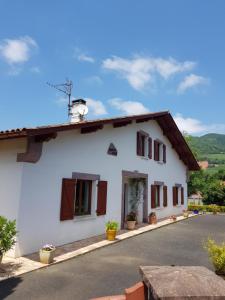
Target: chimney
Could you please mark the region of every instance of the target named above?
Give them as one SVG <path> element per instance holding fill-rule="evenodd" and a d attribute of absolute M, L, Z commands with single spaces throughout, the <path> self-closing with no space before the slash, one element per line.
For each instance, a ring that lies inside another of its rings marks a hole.
<path fill-rule="evenodd" d="M 70 113 L 70 123 L 75 123 L 80 122 L 84 120 L 84 116 L 88 113 L 88 107 L 86 105 L 86 101 L 82 99 L 75 99 L 77 100 L 72 100 L 71 108 Z"/>

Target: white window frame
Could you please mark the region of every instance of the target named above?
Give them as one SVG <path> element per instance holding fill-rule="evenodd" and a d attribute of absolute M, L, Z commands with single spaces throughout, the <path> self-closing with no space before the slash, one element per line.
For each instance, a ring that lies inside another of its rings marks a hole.
<path fill-rule="evenodd" d="M 73 172 L 72 174 L 72 178 L 79 180 L 79 179 L 84 180 L 88 180 L 92 181 L 91 201 L 91 213 L 87 215 L 80 215 L 74 216 L 74 222 L 77 222 L 85 220 L 93 219 L 97 218 L 96 210 L 97 208 L 97 194 L 98 190 L 97 185 L 98 185 L 98 181 L 100 181 L 100 175 L 95 174 L 81 173 L 77 172 Z"/>
<path fill-rule="evenodd" d="M 144 136 L 144 155 L 141 155 L 140 157 L 145 159 L 149 159 L 148 155 L 149 151 L 149 145 L 148 141 L 149 135 L 148 133 L 142 130 L 139 131 L 142 136 Z"/>
<path fill-rule="evenodd" d="M 181 191 L 182 185 L 180 184 L 175 184 L 175 187 L 177 187 L 178 198 L 178 202 L 176 206 L 178 207 L 182 206 L 181 201 Z"/>

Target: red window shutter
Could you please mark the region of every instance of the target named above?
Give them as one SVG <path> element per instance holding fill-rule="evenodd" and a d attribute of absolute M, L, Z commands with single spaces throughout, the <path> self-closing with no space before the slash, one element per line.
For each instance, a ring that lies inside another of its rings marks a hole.
<path fill-rule="evenodd" d="M 148 158 L 151 159 L 152 159 L 152 139 L 150 136 L 148 139 Z"/>
<path fill-rule="evenodd" d="M 161 201 L 160 196 L 160 191 L 161 187 L 162 186 L 158 185 L 154 188 L 156 188 L 158 195 L 158 205 L 160 208 L 161 203 L 160 205 L 161 202 L 159 201 Z"/>
<path fill-rule="evenodd" d="M 159 145 L 158 141 L 155 140 L 154 143 L 154 159 L 155 161 L 159 161 Z"/>
<path fill-rule="evenodd" d="M 61 205 L 60 216 L 60 220 L 62 221 L 66 220 L 70 220 L 74 218 L 74 209 L 75 193 L 76 179 L 71 179 L 63 178 L 62 183 Z"/>
<path fill-rule="evenodd" d="M 177 204 L 177 199 L 178 201 L 177 196 L 177 187 L 174 186 L 173 189 L 173 206 L 176 206 Z"/>
<path fill-rule="evenodd" d="M 185 204 L 184 203 L 184 189 L 185 188 L 181 187 L 181 205 Z"/>
<path fill-rule="evenodd" d="M 167 207 L 167 186 L 163 186 L 163 206 L 166 207 Z"/>
<path fill-rule="evenodd" d="M 107 181 L 99 181 L 98 184 L 98 191 L 97 204 L 97 208 L 96 212 L 98 216 L 107 214 L 106 213 L 107 201 Z"/>
<path fill-rule="evenodd" d="M 163 144 L 163 162 L 166 163 L 166 146 L 167 145 Z"/>
<path fill-rule="evenodd" d="M 142 149 L 141 144 L 142 146 L 141 139 L 141 133 L 139 132 L 137 132 L 137 141 L 136 141 L 137 143 L 137 147 L 136 152 L 137 150 L 137 155 L 140 156 L 142 155 Z"/>
<path fill-rule="evenodd" d="M 156 190 L 156 186 L 155 185 L 151 185 L 151 208 L 155 208 L 156 207 L 155 198 Z"/>

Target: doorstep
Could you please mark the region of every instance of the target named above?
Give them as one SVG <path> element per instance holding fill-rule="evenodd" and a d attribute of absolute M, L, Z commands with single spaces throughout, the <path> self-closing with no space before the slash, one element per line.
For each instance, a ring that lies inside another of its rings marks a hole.
<path fill-rule="evenodd" d="M 2 264 L 0 266 L 0 281 L 13 277 L 21 275 L 38 269 L 47 267 L 87 253 L 93 251 L 97 249 L 111 245 L 146 232 L 153 230 L 187 219 L 182 216 L 178 216 L 176 221 L 172 221 L 169 219 L 165 219 L 160 221 L 156 224 L 149 225 L 143 224 L 138 228 L 134 230 L 130 231 L 126 230 L 121 230 L 117 236 L 115 241 L 109 241 L 105 239 L 105 235 L 102 235 L 95 237 L 57 247 L 56 255 L 52 264 L 48 265 L 43 264 L 38 261 L 38 253 L 31 254 L 23 257 L 15 258 L 4 256 Z M 190 218 L 198 215 L 190 214 L 189 217 Z M 86 244 L 86 246 L 81 246 Z"/>

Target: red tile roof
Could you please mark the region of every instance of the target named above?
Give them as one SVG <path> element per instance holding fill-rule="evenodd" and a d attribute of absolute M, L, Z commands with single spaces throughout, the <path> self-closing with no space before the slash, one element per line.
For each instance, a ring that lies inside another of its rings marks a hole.
<path fill-rule="evenodd" d="M 11 139 L 31 136 L 35 136 L 70 130 L 75 129 L 81 129 L 81 132 L 88 133 L 91 128 L 101 129 L 105 124 L 111 124 L 115 127 L 123 126 L 129 124 L 134 121 L 137 123 L 145 122 L 151 120 L 157 121 L 163 132 L 167 137 L 175 150 L 178 154 L 180 158 L 187 166 L 189 170 L 199 170 L 199 166 L 192 152 L 186 142 L 183 136 L 179 130 L 174 120 L 171 115 L 168 111 L 163 111 L 161 112 L 151 113 L 139 115 L 135 115 L 122 117 L 111 118 L 92 120 L 87 120 L 77 123 L 70 123 L 53 125 L 34 127 L 36 128 L 30 128 L 14 129 L 10 130 L 0 131 L 0 140 Z"/>

